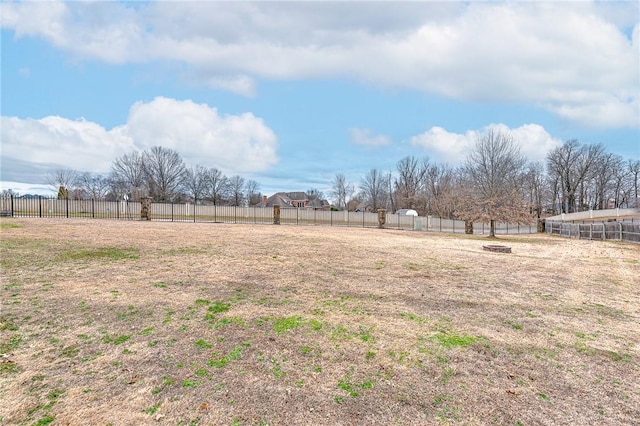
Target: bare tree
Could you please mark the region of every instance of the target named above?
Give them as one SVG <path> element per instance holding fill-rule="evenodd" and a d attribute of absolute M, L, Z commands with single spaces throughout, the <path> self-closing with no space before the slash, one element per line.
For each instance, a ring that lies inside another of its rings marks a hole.
<path fill-rule="evenodd" d="M 105 198 L 110 188 L 110 180 L 100 175 L 86 172 L 79 175 L 77 179 L 77 186 L 81 189 L 84 194 L 84 198 L 88 197 L 97 200 L 101 200 Z"/>
<path fill-rule="evenodd" d="M 640 186 L 639 188 L 640 180 L 640 160 L 628 160 L 627 165 L 630 177 L 630 185 L 631 187 L 630 192 L 631 204 L 633 207 L 640 208 Z"/>
<path fill-rule="evenodd" d="M 524 185 L 525 198 L 530 204 L 531 213 L 535 213 L 538 218 L 541 216 L 546 193 L 549 193 L 545 189 L 545 177 L 543 164 L 539 162 L 529 164 L 526 171 Z"/>
<path fill-rule="evenodd" d="M 321 200 L 325 199 L 325 197 L 324 193 L 320 190 L 316 188 L 309 188 L 306 193 L 310 201 L 315 200 Z"/>
<path fill-rule="evenodd" d="M 235 175 L 228 179 L 229 185 L 229 197 L 231 205 L 236 206 L 243 206 L 245 201 L 244 191 L 245 179 L 238 175 Z"/>
<path fill-rule="evenodd" d="M 425 177 L 425 187 L 427 198 L 427 214 L 431 214 L 443 218 L 453 218 L 456 207 L 458 182 L 456 170 L 445 164 L 433 164 L 428 167 Z"/>
<path fill-rule="evenodd" d="M 360 199 L 370 205 L 374 212 L 379 209 L 387 207 L 388 196 L 387 189 L 388 185 L 386 181 L 387 176 L 381 171 L 377 169 L 371 169 L 360 181 Z"/>
<path fill-rule="evenodd" d="M 11 189 L 3 189 L 0 194 L 0 197 L 7 198 L 14 197 L 18 197 L 19 195 L 19 193 L 14 191 Z"/>
<path fill-rule="evenodd" d="M 604 149 L 601 145 L 589 145 L 581 146 L 577 140 L 571 140 L 566 142 L 561 146 L 554 149 L 547 154 L 547 161 L 548 173 L 557 177 L 562 194 L 563 211 L 569 213 L 582 209 L 584 205 L 584 193 L 585 182 L 589 177 L 593 170 L 594 166 L 603 153 Z"/>
<path fill-rule="evenodd" d="M 60 169 L 53 170 L 46 175 L 46 182 L 53 190 L 57 192 L 59 198 L 67 198 L 70 190 L 73 190 L 76 184 L 78 173 L 74 170 L 66 168 L 58 168 Z"/>
<path fill-rule="evenodd" d="M 347 206 L 348 202 L 352 195 L 354 191 L 353 184 L 348 182 L 344 174 L 338 172 L 334 177 L 331 184 L 332 186 L 330 193 L 337 205 L 338 209 L 343 210 L 348 210 Z"/>
<path fill-rule="evenodd" d="M 206 193 L 208 181 L 208 169 L 200 165 L 196 165 L 185 169 L 183 179 L 183 184 L 188 196 L 193 198 L 195 204 L 196 204 L 203 199 Z"/>
<path fill-rule="evenodd" d="M 155 199 L 161 201 L 166 201 L 171 200 L 178 194 L 183 181 L 185 166 L 183 160 L 178 152 L 170 149 L 159 146 L 155 146 L 144 152 L 143 157 L 143 167 L 148 184 L 150 195 Z"/>
<path fill-rule="evenodd" d="M 426 200 L 423 193 L 421 194 L 423 188 L 424 180 L 429 164 L 429 159 L 425 158 L 421 161 L 412 156 L 408 156 L 397 162 L 397 169 L 398 175 L 395 180 L 396 202 L 400 208 L 409 208 L 418 210 L 423 214 L 426 206 Z"/>
<path fill-rule="evenodd" d="M 597 209 L 606 209 L 610 198 L 614 198 L 614 202 L 617 208 L 620 201 L 617 196 L 617 192 L 615 188 L 616 184 L 616 175 L 620 170 L 624 170 L 624 163 L 622 157 L 612 153 L 602 153 L 600 157 L 593 167 L 592 174 L 592 179 L 593 191 L 591 203 L 589 203 L 590 208 Z"/>
<path fill-rule="evenodd" d="M 526 202 L 521 195 L 524 167 L 527 161 L 520 153 L 519 149 L 512 137 L 501 132 L 490 131 L 478 140 L 464 165 L 464 179 L 461 205 L 456 213 L 460 217 L 466 220 L 490 222 L 490 237 L 495 237 L 495 221 L 525 223 L 532 219 L 526 208 Z"/>
<path fill-rule="evenodd" d="M 128 195 L 133 200 L 139 200 L 140 197 L 146 194 L 145 181 L 145 172 L 143 168 L 143 156 L 139 151 L 134 151 L 115 159 L 111 167 L 111 173 L 112 191 L 121 196 Z"/>
<path fill-rule="evenodd" d="M 222 172 L 216 168 L 210 168 L 207 173 L 207 189 L 206 194 L 208 198 L 212 201 L 214 205 L 219 205 L 224 199 L 227 195 L 229 186 L 228 178 L 222 174 Z"/>
<path fill-rule="evenodd" d="M 250 206 L 259 204 L 262 200 L 261 201 L 260 185 L 257 181 L 250 179 L 245 182 L 245 189 L 246 197 L 247 201 Z"/>

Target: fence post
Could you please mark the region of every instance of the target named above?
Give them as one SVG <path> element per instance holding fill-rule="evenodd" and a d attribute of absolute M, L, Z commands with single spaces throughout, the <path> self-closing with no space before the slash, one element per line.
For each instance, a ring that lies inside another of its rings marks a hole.
<path fill-rule="evenodd" d="M 196 215 L 197 201 L 194 201 L 194 211 L 193 220 L 195 224 L 196 221 Z"/>
<path fill-rule="evenodd" d="M 11 200 L 10 204 L 11 208 L 11 216 L 14 217 L 14 197 L 12 193 L 10 198 Z"/>
<path fill-rule="evenodd" d="M 620 237 L 619 241 L 623 241 L 623 226 L 622 222 L 619 222 L 619 227 Z"/>
<path fill-rule="evenodd" d="M 276 204 L 274 204 L 273 207 L 273 218 L 274 216 L 273 224 L 276 225 L 280 225 L 280 205 Z"/>
<path fill-rule="evenodd" d="M 386 209 L 378 209 L 378 228 L 383 229 L 386 222 Z"/>
<path fill-rule="evenodd" d="M 67 196 L 66 201 L 66 218 L 69 218 L 69 199 Z"/>
<path fill-rule="evenodd" d="M 42 218 L 42 196 L 38 196 L 39 204 L 39 217 Z"/>

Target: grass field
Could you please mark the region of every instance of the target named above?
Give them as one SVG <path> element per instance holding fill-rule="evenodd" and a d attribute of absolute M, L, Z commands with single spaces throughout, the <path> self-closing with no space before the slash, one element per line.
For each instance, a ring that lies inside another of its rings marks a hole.
<path fill-rule="evenodd" d="M 469 424 L 532 425 L 570 424 L 629 425 L 640 420 L 640 245 L 563 239 L 541 235 L 505 236 L 490 243 L 510 245 L 513 254 L 483 252 L 487 237 L 356 228 L 4 218 L 0 222 L 1 305 L 0 310 L 0 425 L 119 425 L 168 424 L 172 425 Z"/>

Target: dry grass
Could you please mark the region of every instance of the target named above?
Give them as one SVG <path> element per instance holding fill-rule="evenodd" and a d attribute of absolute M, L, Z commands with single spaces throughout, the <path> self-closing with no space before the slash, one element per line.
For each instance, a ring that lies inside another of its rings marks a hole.
<path fill-rule="evenodd" d="M 1 222 L 0 424 L 183 424 L 247 425 L 364 424 L 631 424 L 640 418 L 640 246 L 620 243 L 579 241 L 537 235 L 501 237 L 498 241 L 512 247 L 513 254 L 483 252 L 484 237 L 370 229 L 71 220 L 7 219 Z"/>

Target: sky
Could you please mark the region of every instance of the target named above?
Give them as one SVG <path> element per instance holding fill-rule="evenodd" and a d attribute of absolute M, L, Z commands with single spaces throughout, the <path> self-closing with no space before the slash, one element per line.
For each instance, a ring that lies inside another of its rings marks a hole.
<path fill-rule="evenodd" d="M 640 3 L 636 1 L 378 2 L 272 2 L 152 1 L 148 2 L 76 1 L 1 2 L 0 187 L 23 193 L 55 194 L 46 183 L 47 173 L 62 168 L 108 175 L 114 158 L 158 145 L 178 151 L 188 166 L 216 167 L 228 176 L 237 175 L 257 181 L 263 194 L 317 188 L 328 194 L 335 174 L 342 173 L 356 186 L 369 170 L 394 171 L 398 161 L 409 155 L 455 166 L 462 164 L 478 138 L 491 129 L 509 133 L 530 161 L 543 161 L 548 151 L 573 138 L 584 144 L 600 143 L 625 159 L 640 159 Z"/>

